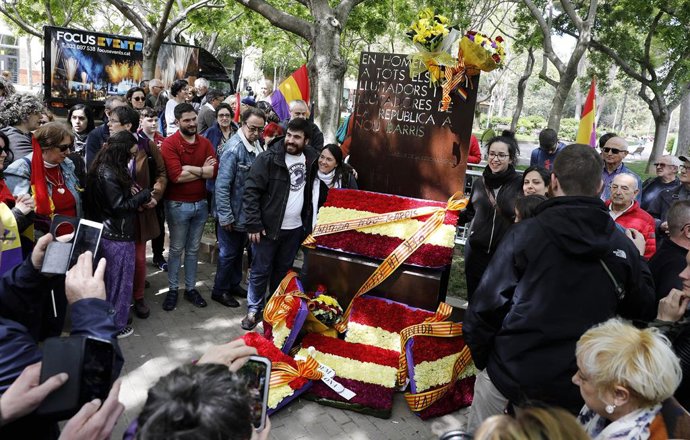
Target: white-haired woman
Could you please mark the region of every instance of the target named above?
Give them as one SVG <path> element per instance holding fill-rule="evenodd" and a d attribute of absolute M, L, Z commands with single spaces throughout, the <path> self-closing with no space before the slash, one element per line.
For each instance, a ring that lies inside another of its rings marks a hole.
<path fill-rule="evenodd" d="M 585 405 L 579 415 L 579 420 L 589 435 L 596 440 L 620 439 L 625 440 L 640 440 L 668 438 L 688 438 L 687 417 L 683 418 L 683 411 L 662 411 L 663 406 L 679 408 L 676 401 L 670 400 L 679 384 L 682 376 L 680 364 L 667 339 L 655 329 L 649 328 L 641 330 L 618 319 L 612 319 L 588 330 L 577 343 L 576 352 L 578 370 L 572 380 L 580 389 Z"/>

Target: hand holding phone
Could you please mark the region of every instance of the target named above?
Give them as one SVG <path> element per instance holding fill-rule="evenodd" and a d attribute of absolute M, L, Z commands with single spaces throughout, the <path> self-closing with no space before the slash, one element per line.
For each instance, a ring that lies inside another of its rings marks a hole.
<path fill-rule="evenodd" d="M 90 298 L 106 299 L 106 294 L 104 280 L 104 274 L 106 266 L 106 260 L 101 258 L 95 271 L 93 271 L 92 257 L 90 251 L 79 256 L 76 265 L 67 272 L 65 279 L 65 291 L 67 300 L 70 305 L 81 299 Z"/>
<path fill-rule="evenodd" d="M 2 419 L 0 425 L 9 423 L 34 411 L 48 395 L 62 386 L 68 379 L 67 373 L 58 373 L 40 384 L 41 361 L 40 362 L 27 366 L 18 377 L 0 398 L 0 414 L 2 414 Z"/>
<path fill-rule="evenodd" d="M 256 348 L 249 346 L 241 339 L 237 339 L 226 344 L 210 347 L 198 361 L 198 364 L 211 363 L 227 365 L 231 372 L 237 372 L 249 359 L 253 355 L 257 354 Z"/>
<path fill-rule="evenodd" d="M 254 428 L 258 431 L 262 431 L 267 425 L 267 407 L 268 391 L 271 369 L 271 361 L 265 357 L 259 356 L 250 356 L 248 361 L 237 371 L 238 376 L 245 381 L 247 388 L 250 404 L 251 421 Z"/>

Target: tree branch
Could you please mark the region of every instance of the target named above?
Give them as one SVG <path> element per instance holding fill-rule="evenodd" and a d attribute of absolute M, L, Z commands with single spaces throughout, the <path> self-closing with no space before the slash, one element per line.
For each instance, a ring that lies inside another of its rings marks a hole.
<path fill-rule="evenodd" d="M 31 35 L 37 36 L 39 38 L 43 39 L 43 35 L 39 31 L 35 29 L 25 22 L 17 12 L 15 7 L 13 7 L 16 16 L 11 15 L 2 5 L 0 2 L 0 12 L 22 29 L 24 31 Z"/>
<path fill-rule="evenodd" d="M 314 39 L 314 30 L 312 24 L 304 20 L 278 10 L 264 0 L 234 0 L 239 3 L 263 16 L 272 24 L 282 29 L 292 33 L 310 42 Z"/>
<path fill-rule="evenodd" d="M 366 0 L 343 0 L 335 9 L 335 16 L 340 23 L 343 30 L 350 15 L 353 8 Z"/>
<path fill-rule="evenodd" d="M 536 7 L 532 0 L 522 0 L 527 7 L 531 14 L 537 21 L 543 35 L 543 50 L 548 59 L 553 63 L 557 70 L 561 73 L 565 71 L 566 67 L 554 51 L 551 38 L 551 29 L 544 18 L 541 11 Z"/>
<path fill-rule="evenodd" d="M 162 33 L 162 37 L 161 41 L 168 35 L 183 21 L 187 18 L 187 15 L 196 10 L 203 8 L 207 8 L 211 9 L 216 8 L 222 8 L 226 5 L 220 4 L 212 4 L 210 0 L 201 0 L 187 7 L 185 10 L 178 13 L 177 17 L 170 21 L 168 23 L 165 29 L 160 29 Z"/>
<path fill-rule="evenodd" d="M 583 26 L 583 22 L 582 20 L 575 10 L 570 0 L 560 0 L 560 4 L 561 4 L 564 10 L 578 30 L 581 30 Z M 596 2 L 596 0 L 591 0 L 590 6 L 592 2 Z"/>
<path fill-rule="evenodd" d="M 56 26 L 55 21 L 51 10 L 50 1 L 48 0 L 44 0 L 44 5 L 48 19 L 49 22 L 51 26 Z"/>
<path fill-rule="evenodd" d="M 126 3 L 122 0 L 106 0 L 111 4 L 131 22 L 142 34 L 142 36 L 153 32 L 153 28 L 137 13 Z"/>
<path fill-rule="evenodd" d="M 644 85 L 650 85 L 650 80 L 634 70 L 630 64 L 620 56 L 617 52 L 605 45 L 594 39 L 591 39 L 590 45 L 596 50 L 608 56 L 614 60 L 627 75 L 636 80 Z"/>

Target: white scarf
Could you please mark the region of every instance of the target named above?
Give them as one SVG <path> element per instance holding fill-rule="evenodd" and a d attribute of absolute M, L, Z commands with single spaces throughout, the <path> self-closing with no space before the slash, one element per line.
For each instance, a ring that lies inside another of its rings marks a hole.
<path fill-rule="evenodd" d="M 578 420 L 584 427 L 586 432 L 595 440 L 608 440 L 617 439 L 628 440 L 632 439 L 637 440 L 647 440 L 650 436 L 650 426 L 654 419 L 661 409 L 662 404 L 658 404 L 652 407 L 644 408 L 632 412 L 612 422 L 600 416 L 586 406 L 584 406 L 579 415 Z"/>
<path fill-rule="evenodd" d="M 244 134 L 242 129 L 241 128 L 238 132 L 239 136 L 248 152 L 253 153 L 257 155 L 263 151 L 258 140 L 253 143 L 253 144 L 248 141 Z"/>
<path fill-rule="evenodd" d="M 341 188 L 340 180 L 334 182 L 335 168 L 330 172 L 325 174 L 320 171 L 318 171 L 317 175 L 318 179 L 314 179 L 312 193 L 313 214 L 312 223 L 312 229 L 316 225 L 317 217 L 318 205 L 320 190 L 320 185 L 322 181 L 328 188 Z"/>

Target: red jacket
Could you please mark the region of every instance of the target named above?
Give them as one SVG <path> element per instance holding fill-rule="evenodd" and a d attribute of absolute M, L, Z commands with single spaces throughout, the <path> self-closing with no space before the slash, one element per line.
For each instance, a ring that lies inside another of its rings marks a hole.
<path fill-rule="evenodd" d="M 469 150 L 468 158 L 467 162 L 475 164 L 480 163 L 481 159 L 481 152 L 478 140 L 474 134 L 471 135 Z"/>
<path fill-rule="evenodd" d="M 655 226 L 654 218 L 640 207 L 638 201 L 634 200 L 632 206 L 614 221 L 627 229 L 635 229 L 644 235 L 646 243 L 645 248 L 644 258 L 648 260 L 653 256 L 656 251 Z M 611 201 L 606 202 L 607 207 L 610 207 Z"/>

